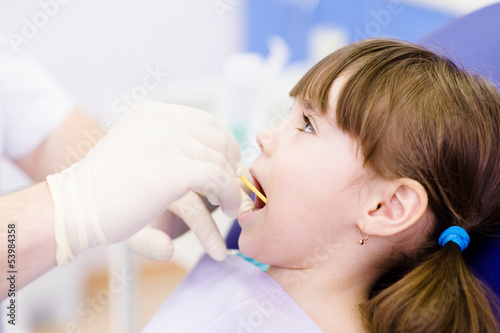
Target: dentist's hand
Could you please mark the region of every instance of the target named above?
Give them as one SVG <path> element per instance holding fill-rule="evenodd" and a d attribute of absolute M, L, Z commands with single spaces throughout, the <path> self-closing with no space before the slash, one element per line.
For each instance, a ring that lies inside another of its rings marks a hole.
<path fill-rule="evenodd" d="M 82 161 L 59 174 L 52 175 L 47 178 L 55 209 L 55 234 L 57 246 L 56 258 L 58 265 L 68 264 L 88 247 L 118 242 L 129 237 L 166 212 L 172 203 L 188 195 L 192 198 L 195 192 L 204 194 L 212 204 L 220 204 L 222 211 L 231 218 L 239 214 L 242 197 L 237 178 L 243 171 L 239 147 L 233 135 L 208 113 L 184 106 L 165 104 L 147 101 L 129 112 Z M 209 253 L 219 259 L 225 257 L 225 247 L 215 226 L 202 226 L 198 235 Z M 166 237 L 154 244 L 164 244 L 164 249 L 156 248 L 160 257 L 167 257 L 172 250 L 168 236 L 159 234 L 155 231 L 156 237 Z"/>
<path fill-rule="evenodd" d="M 216 260 L 221 260 L 225 259 L 227 253 L 227 249 L 214 220 L 211 213 L 218 207 L 209 203 L 206 197 L 197 193 L 191 191 L 170 205 L 168 210 L 162 214 L 150 224 L 132 236 L 127 241 L 127 245 L 138 254 L 154 260 L 166 260 L 170 259 L 174 252 L 172 240 L 189 230 L 193 230 L 199 240 L 209 255 Z M 254 201 L 248 196 L 249 190 L 241 181 L 239 181 L 241 189 L 241 201 L 240 212 L 247 211 L 254 207 Z M 249 171 L 244 171 L 246 177 L 251 178 Z"/>
<path fill-rule="evenodd" d="M 195 234 L 209 255 L 216 260 L 221 260 L 225 259 L 227 253 L 227 249 L 214 220 L 211 214 L 217 207 L 212 205 L 202 196 L 192 191 L 190 191 L 180 199 L 172 204 L 167 210 L 150 224 L 127 240 L 127 245 L 137 253 L 148 258 L 161 261 L 170 259 L 174 252 L 172 240 L 191 229 Z M 242 199 L 241 211 L 246 211 L 252 208 L 255 204 L 243 190 L 241 191 Z"/>

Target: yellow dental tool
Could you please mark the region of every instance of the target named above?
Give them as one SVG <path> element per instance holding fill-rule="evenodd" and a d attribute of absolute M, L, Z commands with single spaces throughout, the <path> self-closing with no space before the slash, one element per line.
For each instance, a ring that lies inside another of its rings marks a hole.
<path fill-rule="evenodd" d="M 265 196 L 251 183 L 250 183 L 243 175 L 239 177 L 245 185 L 259 197 L 263 202 L 267 204 L 267 200 Z"/>

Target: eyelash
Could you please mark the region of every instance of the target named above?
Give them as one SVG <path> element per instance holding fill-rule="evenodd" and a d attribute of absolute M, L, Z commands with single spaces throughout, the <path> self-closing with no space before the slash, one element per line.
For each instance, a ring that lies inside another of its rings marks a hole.
<path fill-rule="evenodd" d="M 308 117 L 303 113 L 302 115 L 304 123 L 304 126 L 297 128 L 300 131 L 306 133 L 310 133 L 314 134 L 315 132 L 314 128 L 311 123 L 309 117 Z M 309 126 L 310 127 L 310 131 L 308 131 L 305 129 Z"/>

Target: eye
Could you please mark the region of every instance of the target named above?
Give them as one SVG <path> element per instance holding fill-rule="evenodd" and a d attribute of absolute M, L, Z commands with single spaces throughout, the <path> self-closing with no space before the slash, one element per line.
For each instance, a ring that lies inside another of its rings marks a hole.
<path fill-rule="evenodd" d="M 303 115 L 302 113 L 304 125 L 299 128 L 296 128 L 300 131 L 306 133 L 313 133 L 314 135 L 315 131 L 314 128 L 311 123 L 309 117 L 307 117 L 303 112 Z"/>

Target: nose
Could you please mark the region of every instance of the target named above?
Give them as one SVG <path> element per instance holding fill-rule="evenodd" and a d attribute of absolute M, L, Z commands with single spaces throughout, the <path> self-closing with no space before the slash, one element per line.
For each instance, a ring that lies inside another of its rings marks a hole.
<path fill-rule="evenodd" d="M 259 132 L 256 139 L 258 145 L 262 153 L 265 154 L 270 152 L 269 150 L 271 145 L 273 134 L 270 128 L 265 128 Z"/>
<path fill-rule="evenodd" d="M 286 125 L 288 122 L 286 116 L 272 125 L 260 131 L 257 136 L 257 143 L 260 149 L 263 154 L 271 154 L 276 147 L 279 134 L 285 131 Z"/>

